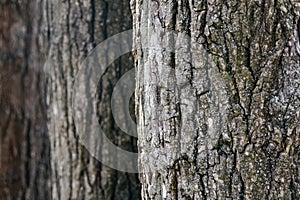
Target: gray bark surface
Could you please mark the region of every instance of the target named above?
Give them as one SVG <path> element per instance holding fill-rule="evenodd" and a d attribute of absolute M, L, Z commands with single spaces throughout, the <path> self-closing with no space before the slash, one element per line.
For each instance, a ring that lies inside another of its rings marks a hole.
<path fill-rule="evenodd" d="M 49 107 L 49 132 L 51 144 L 52 190 L 53 199 L 121 199 L 140 199 L 140 188 L 137 174 L 133 174 L 121 172 L 111 169 L 103 165 L 90 154 L 80 142 L 73 119 L 72 100 L 74 81 L 78 72 L 81 63 L 98 44 L 113 35 L 131 28 L 132 19 L 130 11 L 129 2 L 121 0 L 116 1 L 72 0 L 66 1 L 46 1 L 44 5 L 44 13 L 46 17 L 44 22 L 45 35 L 45 39 L 49 46 L 49 54 L 48 61 L 45 67 L 48 79 L 47 103 Z M 126 55 L 114 62 L 99 81 L 98 102 L 91 102 L 97 104 L 99 122 L 106 135 L 115 144 L 129 151 L 136 151 L 136 143 L 134 138 L 126 135 L 114 124 L 110 106 L 110 97 L 114 85 L 121 76 L 132 67 L 132 59 L 130 55 Z M 81 97 L 84 98 L 84 92 Z M 88 91 L 92 93 L 96 91 Z"/>
<path fill-rule="evenodd" d="M 180 0 L 176 1 L 150 0 L 132 0 L 131 5 L 133 16 L 134 40 L 139 49 L 135 53 L 135 62 L 137 78 L 136 99 L 136 110 L 139 140 L 138 144 L 141 155 L 139 160 L 141 171 L 142 199 L 299 199 L 300 189 L 299 157 L 300 129 L 300 91 L 299 87 L 300 75 L 300 19 L 300 5 L 294 1 L 273 0 L 269 1 L 210 1 Z M 200 48 L 204 49 L 208 55 L 194 51 Z M 157 49 L 146 49 L 150 42 Z M 173 48 L 174 52 L 167 52 L 167 48 Z M 168 31 L 179 32 L 175 36 Z"/>

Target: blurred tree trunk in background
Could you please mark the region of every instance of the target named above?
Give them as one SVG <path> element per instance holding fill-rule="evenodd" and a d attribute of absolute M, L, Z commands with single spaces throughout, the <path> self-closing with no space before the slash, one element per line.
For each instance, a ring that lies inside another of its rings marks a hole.
<path fill-rule="evenodd" d="M 92 0 L 70 0 L 66 1 L 46 1 L 43 8 L 45 16 L 44 25 L 46 42 L 49 47 L 49 56 L 45 68 L 47 76 L 47 104 L 49 107 L 49 121 L 48 125 L 51 144 L 52 194 L 54 199 L 121 199 L 140 199 L 140 188 L 137 174 L 130 174 L 117 171 L 104 166 L 90 155 L 88 151 L 81 145 L 77 135 L 72 113 L 72 95 L 75 76 L 78 72 L 80 63 L 100 42 L 113 35 L 131 28 L 132 19 L 130 10 L 129 1 L 125 0 L 110 1 L 102 0 L 98 1 Z M 100 114 L 99 119 L 101 127 L 112 142 L 129 151 L 135 151 L 136 142 L 133 138 L 120 131 L 113 122 L 110 105 L 110 97 L 114 85 L 121 76 L 132 67 L 132 59 L 130 55 L 125 55 L 121 59 L 117 60 L 105 74 L 100 81 L 101 89 L 98 105 Z"/>
<path fill-rule="evenodd" d="M 42 69 L 43 57 L 41 44 L 41 40 L 39 40 L 41 16 L 39 5 L 35 0 L 14 1 L 0 0 L 0 114 L 1 118 L 0 123 L 0 199 L 50 199 L 50 186 L 49 181 L 50 175 L 49 140 L 46 127 L 45 96 L 45 87 L 43 79 L 44 73 Z"/>
<path fill-rule="evenodd" d="M 146 1 L 132 0 L 132 6 L 134 21 L 134 39 L 138 49 L 136 53 L 137 81 L 136 97 L 140 160 L 140 166 L 145 173 L 141 175 L 142 195 L 143 199 L 300 199 L 300 124 L 300 46 L 299 42 L 300 30 L 300 5 L 294 1 L 276 0 L 266 1 L 262 0 L 254 1 L 185 0 L 165 1 L 160 0 Z M 201 47 L 208 53 L 207 57 L 196 51 Z M 168 30 L 178 31 L 177 35 L 172 35 Z M 155 49 L 146 49 L 149 42 Z M 175 48 L 174 52 L 167 52 L 170 48 Z"/>

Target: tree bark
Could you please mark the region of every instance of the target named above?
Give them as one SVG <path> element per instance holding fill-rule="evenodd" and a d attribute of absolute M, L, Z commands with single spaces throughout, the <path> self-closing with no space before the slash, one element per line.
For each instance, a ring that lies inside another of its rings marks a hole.
<path fill-rule="evenodd" d="M 49 152 L 49 139 L 46 124 L 45 100 L 43 72 L 41 65 L 44 61 L 40 36 L 41 31 L 39 26 L 41 22 L 42 16 L 40 9 L 41 2 L 33 0 L 15 1 L 0 0 L 0 114 L 1 118 L 0 123 L 0 199 L 50 199 L 49 168 L 50 163 Z"/>
<path fill-rule="evenodd" d="M 135 61 L 137 78 L 136 99 L 136 110 L 139 140 L 138 145 L 141 156 L 139 160 L 141 171 L 142 199 L 299 199 L 300 189 L 299 156 L 300 128 L 299 124 L 300 116 L 299 104 L 300 96 L 299 82 L 300 78 L 300 45 L 299 41 L 300 31 L 300 5 L 294 1 L 273 0 L 269 1 L 214 1 L 176 0 L 172 1 L 152 0 L 131 0 L 133 16 L 134 40 L 136 46 Z"/>
<path fill-rule="evenodd" d="M 106 167 L 93 157 L 80 142 L 73 119 L 72 100 L 74 81 L 76 78 L 76 74 L 80 72 L 79 66 L 81 63 L 98 44 L 114 34 L 130 29 L 132 21 L 130 11 L 129 2 L 121 0 L 115 1 L 110 1 L 102 0 L 98 1 L 90 0 L 69 0 L 64 2 L 56 1 L 46 1 L 44 5 L 45 17 L 45 36 L 49 46 L 49 56 L 45 69 L 48 76 L 48 90 L 47 103 L 49 107 L 49 132 L 51 144 L 52 192 L 53 199 L 140 199 L 140 188 L 138 178 L 136 174 L 125 173 Z M 125 55 L 111 65 L 99 82 L 100 91 L 97 95 L 99 96 L 99 102 L 91 102 L 97 104 L 99 113 L 99 120 L 101 127 L 114 144 L 131 151 L 136 151 L 136 143 L 134 138 L 126 135 L 114 125 L 110 105 L 110 98 L 114 85 L 121 76 L 132 67 L 132 59 L 130 55 Z M 86 95 L 83 92 L 82 99 Z"/>

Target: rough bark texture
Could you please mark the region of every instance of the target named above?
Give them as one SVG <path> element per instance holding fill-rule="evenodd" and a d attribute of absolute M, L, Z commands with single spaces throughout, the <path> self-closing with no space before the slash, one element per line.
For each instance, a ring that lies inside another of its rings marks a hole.
<path fill-rule="evenodd" d="M 300 116 L 299 106 L 300 102 L 300 49 L 299 38 L 300 34 L 299 3 L 280 0 L 263 1 L 175 0 L 171 1 L 155 0 L 135 0 L 131 1 L 134 23 L 134 39 L 138 49 L 135 54 L 137 74 L 136 107 L 138 126 L 140 161 L 140 167 L 143 173 L 140 177 L 142 184 L 142 199 L 300 199 L 300 162 L 299 158 L 300 130 L 299 124 Z M 195 49 L 203 47 L 208 54 L 205 63 Z M 166 43 L 173 47 L 175 52 L 169 52 L 164 48 Z M 147 49 L 144 40 L 154 45 L 156 49 Z M 174 36 L 166 30 L 173 30 L 179 32 Z M 176 48 L 177 43 L 184 48 Z M 214 63 L 208 63 L 210 58 Z"/>
<path fill-rule="evenodd" d="M 91 51 L 98 44 L 110 36 L 131 28 L 132 23 L 129 2 L 121 0 L 114 1 L 76 0 L 70 0 L 66 1 L 48 1 L 44 4 L 45 16 L 45 35 L 49 45 L 49 57 L 45 69 L 48 76 L 48 95 L 47 102 L 49 106 L 49 131 L 51 146 L 52 190 L 53 199 L 140 199 L 139 181 L 136 174 L 123 173 L 103 166 L 100 162 L 93 158 L 85 148 L 80 144 L 73 119 L 72 106 L 72 95 L 75 77 L 79 70 L 80 63 Z M 99 102 L 91 102 L 97 104 L 99 112 L 99 121 L 103 130 L 114 143 L 130 151 L 134 151 L 136 145 L 133 138 L 126 135 L 118 129 L 113 122 L 110 106 L 110 96 L 114 85 L 124 72 L 132 68 L 132 60 L 130 54 L 116 61 L 101 79 L 99 83 L 101 89 L 99 93 Z"/>
<path fill-rule="evenodd" d="M 0 114 L 1 118 L 0 123 L 0 199 L 50 199 L 50 185 L 48 181 L 50 176 L 49 169 L 50 160 L 49 156 L 49 139 L 47 135 L 44 90 L 43 71 L 41 65 L 43 58 L 41 43 L 39 37 L 40 31 L 39 26 L 42 16 L 40 12 L 40 2 L 34 0 L 12 1 L 0 0 Z"/>

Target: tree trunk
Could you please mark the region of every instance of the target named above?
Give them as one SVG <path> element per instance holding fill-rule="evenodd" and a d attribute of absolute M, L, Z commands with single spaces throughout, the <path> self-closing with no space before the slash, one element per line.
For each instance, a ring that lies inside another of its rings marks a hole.
<path fill-rule="evenodd" d="M 140 175 L 143 199 L 299 199 L 300 189 L 299 155 L 300 133 L 300 112 L 299 108 L 300 98 L 300 62 L 300 45 L 299 41 L 300 31 L 300 4 L 295 2 L 279 0 L 263 1 L 205 1 L 185 0 L 163 1 L 159 0 L 147 1 L 132 0 L 131 4 L 133 14 L 136 71 L 137 77 L 136 100 L 136 111 L 139 137 L 140 167 L 144 173 Z"/>
<path fill-rule="evenodd" d="M 49 154 L 49 140 L 46 125 L 45 98 L 43 72 L 42 68 L 43 58 L 41 43 L 39 36 L 41 31 L 39 27 L 42 16 L 40 12 L 40 2 L 34 0 L 14 1 L 0 0 L 0 114 L 1 118 L 0 123 L 0 199 L 50 199 L 49 168 L 50 161 Z"/>
<path fill-rule="evenodd" d="M 118 171 L 107 167 L 101 164 L 97 159 L 93 158 L 87 150 L 80 142 L 79 137 L 75 130 L 79 128 L 74 124 L 73 116 L 72 101 L 74 81 L 77 75 L 80 71 L 79 65 L 99 43 L 111 36 L 118 33 L 131 28 L 132 21 L 130 11 L 129 2 L 121 0 L 115 1 L 110 1 L 102 0 L 98 1 L 90 0 L 69 0 L 64 2 L 56 1 L 46 1 L 44 5 L 45 17 L 45 35 L 46 39 L 49 44 L 49 56 L 45 68 L 48 79 L 48 94 L 47 103 L 49 106 L 49 131 L 51 146 L 52 190 L 53 199 L 140 199 L 139 181 L 137 175 Z M 136 146 L 134 138 L 125 135 L 113 122 L 110 105 L 110 98 L 114 85 L 121 76 L 132 67 L 132 59 L 130 55 L 126 55 L 112 64 L 103 76 L 99 78 L 99 102 L 91 102 L 96 104 L 99 112 L 98 119 L 103 130 L 113 143 L 121 147 L 131 151 L 135 151 Z M 84 98 L 85 93 L 81 93 L 78 98 Z"/>

